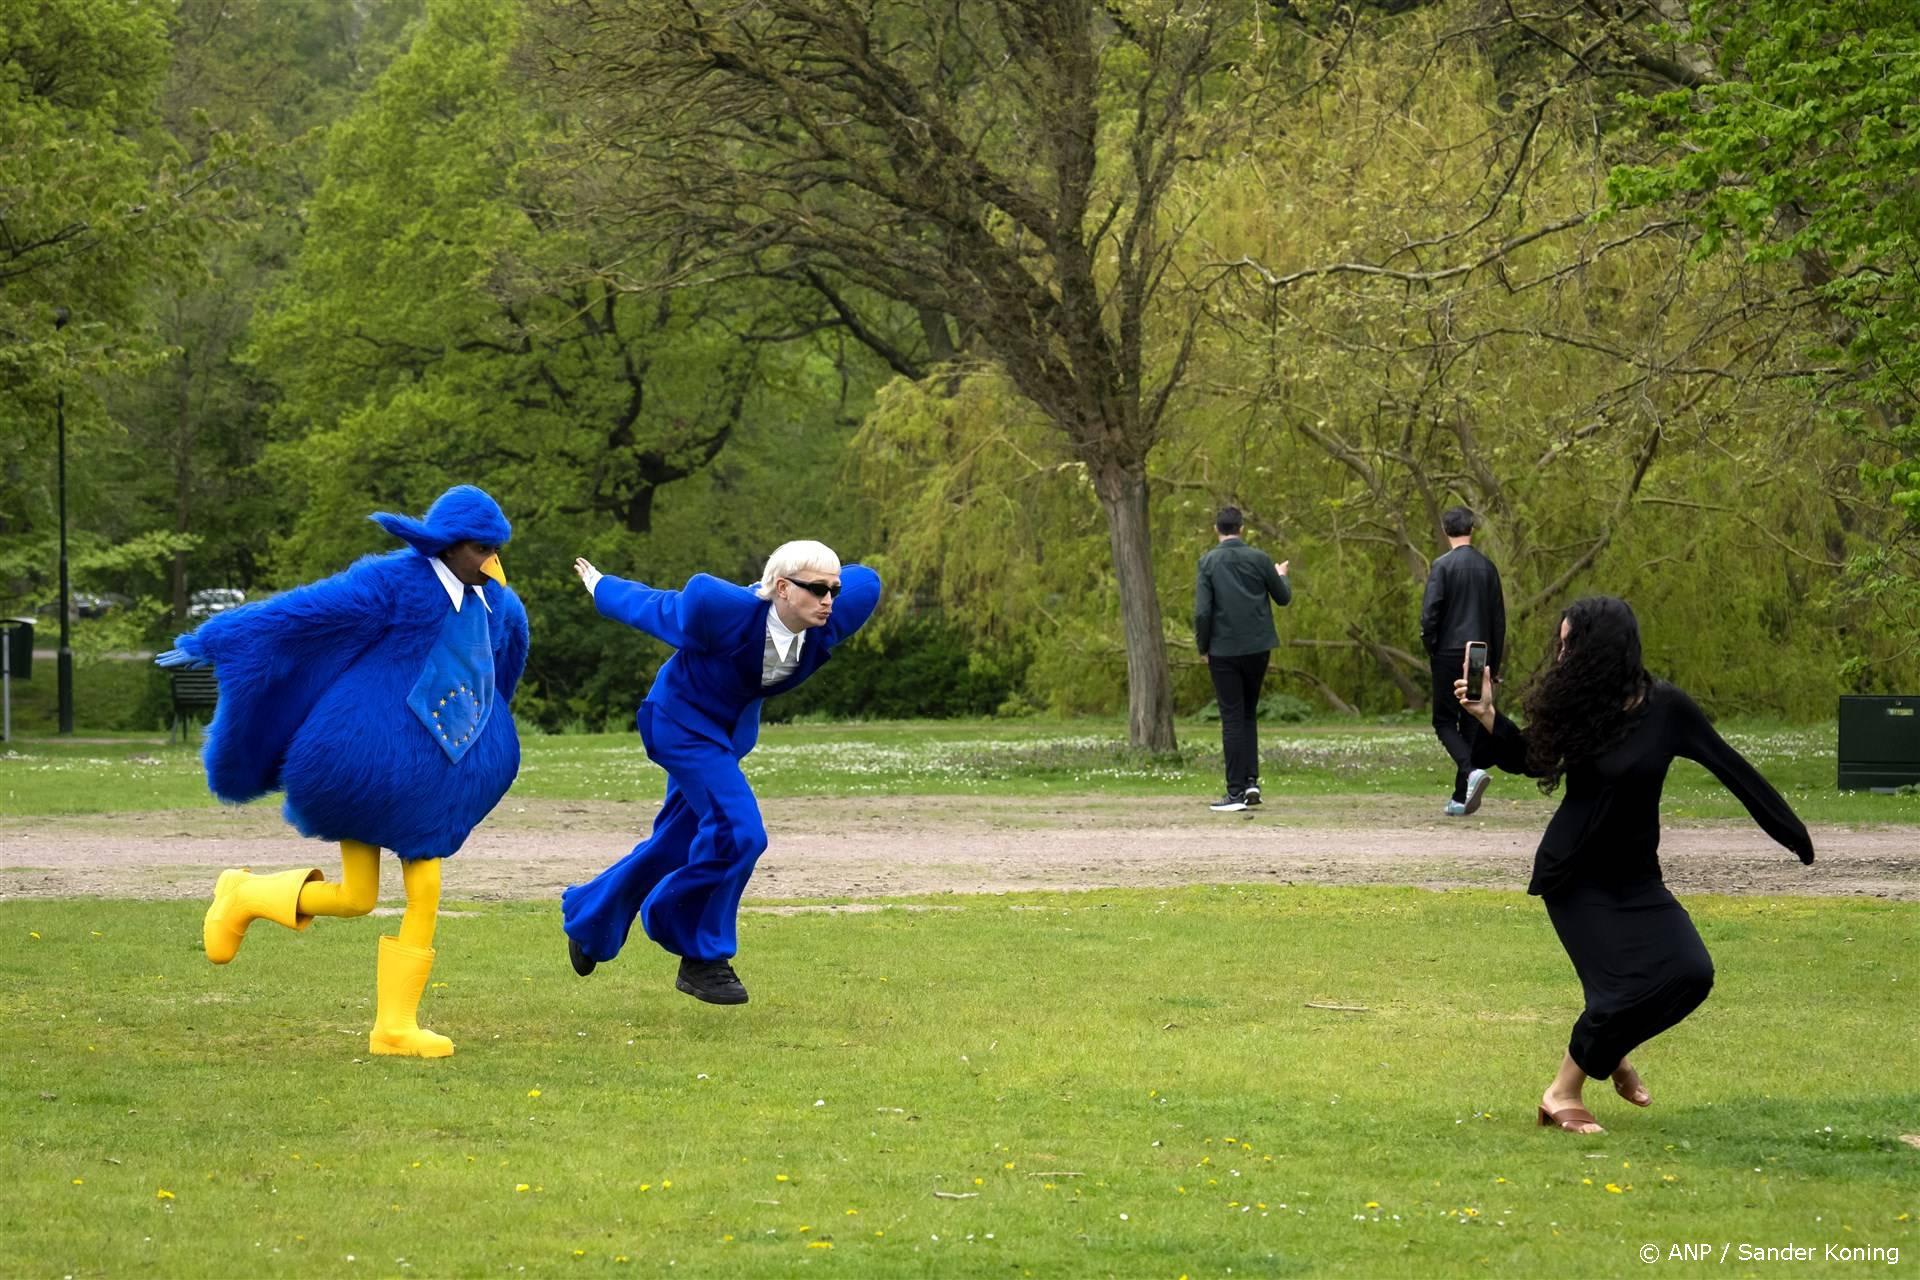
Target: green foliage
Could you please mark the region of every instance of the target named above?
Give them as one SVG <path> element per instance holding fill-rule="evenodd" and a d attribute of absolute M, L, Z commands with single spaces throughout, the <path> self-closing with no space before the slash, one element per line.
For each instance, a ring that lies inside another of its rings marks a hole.
<path fill-rule="evenodd" d="M 1861 551 L 1852 561 L 1851 595 L 1910 633 L 1920 618 L 1920 268 L 1915 252 L 1920 226 L 1920 192 L 1912 178 L 1920 163 L 1920 12 L 1898 0 L 1852 0 L 1817 5 L 1797 0 L 1700 0 L 1692 6 L 1690 37 L 1713 50 L 1719 78 L 1690 92 L 1666 92 L 1641 104 L 1670 152 L 1659 164 L 1620 166 L 1611 177 L 1608 191 L 1620 206 L 1672 205 L 1683 209 L 1700 231 L 1700 257 L 1736 247 L 1748 261 L 1791 263 L 1821 314 L 1798 338 L 1810 358 L 1829 367 L 1807 387 L 1832 420 L 1866 433 L 1880 448 L 1859 462 L 1860 474 L 1905 517 L 1900 537 Z M 1871 662 L 1861 654 L 1849 663 L 1849 674 L 1866 675 Z"/>
<path fill-rule="evenodd" d="M 971 633 L 936 615 L 914 615 L 883 630 L 866 633 L 834 651 L 832 660 L 795 692 L 764 703 L 763 720 L 772 724 L 797 717 L 869 720 L 937 719 L 991 716 L 1007 703 L 1023 677 L 1027 661 L 1025 654 L 993 650 L 978 644 Z"/>
<path fill-rule="evenodd" d="M 703 571 L 747 581 L 776 542 L 812 535 L 882 570 L 889 592 L 870 632 L 773 716 L 1108 712 L 1123 705 L 1141 610 L 1122 610 L 1096 437 L 1061 432 L 1061 407 L 1142 428 L 1152 579 L 1176 712 L 1213 697 L 1188 631 L 1193 569 L 1216 505 L 1241 504 L 1256 542 L 1295 567 L 1269 688 L 1315 709 L 1387 713 L 1425 696 L 1413 621 L 1441 507 L 1469 502 L 1508 584 L 1515 676 L 1538 661 L 1560 605 L 1590 590 L 1626 595 L 1642 613 L 1653 665 L 1721 710 L 1824 718 L 1837 691 L 1907 689 L 1920 677 L 1920 475 L 1914 469 L 1917 18 L 1892 1 L 1705 3 L 1668 33 L 1571 11 L 1523 26 L 1466 1 L 1190 14 L 1154 2 L 1103 9 L 1092 64 L 1025 59 L 997 25 L 1017 12 L 896 2 L 864 10 L 896 65 L 1001 175 L 1087 232 L 1084 264 L 984 196 L 954 206 L 981 238 L 956 259 L 923 207 L 980 180 L 876 116 L 810 135 L 793 108 L 758 110 L 766 84 L 556 96 L 576 18 L 657 66 L 689 54 L 647 8 L 417 0 L 0 0 L 0 610 L 22 613 L 52 601 L 56 560 L 53 419 L 64 389 L 74 584 L 136 602 L 75 631 L 86 662 L 164 643 L 196 587 L 283 588 L 390 545 L 364 518 L 374 509 L 419 510 L 451 482 L 488 485 L 517 524 L 506 565 L 535 629 L 521 719 L 544 729 L 625 722 L 667 651 L 596 616 L 567 567 L 575 556 L 664 587 Z M 1170 107 L 1164 54 L 1207 46 L 1157 215 L 1137 223 L 1142 107 Z M 1540 34 L 1605 65 L 1707 69 L 1700 87 L 1630 108 Z M 1083 132 L 1053 131 L 1046 110 L 1074 66 L 1094 77 Z M 712 146 L 696 154 L 598 146 L 687 130 Z M 1084 206 L 1054 181 L 1068 152 L 1088 166 Z M 1043 365 L 1089 395 L 1034 395 Z M 1247 104 L 1252 91 L 1286 95 L 1277 127 Z M 872 271 L 847 270 L 849 236 L 881 251 Z M 731 30 L 757 38 L 787 19 L 757 10 Z M 837 180 L 865 156 L 885 194 Z M 1133 374 L 1101 380 L 1100 343 Z M 1041 334 L 1024 375 L 1007 361 Z M 1586 219 L 1606 182 L 1615 206 Z"/>
<path fill-rule="evenodd" d="M 1313 708 L 1303 700 L 1288 694 L 1265 693 L 1261 698 L 1255 710 L 1255 719 L 1260 722 L 1275 723 L 1304 723 L 1313 717 Z M 1198 712 L 1199 718 L 1210 723 L 1219 723 L 1220 712 L 1217 702 L 1210 702 Z"/>

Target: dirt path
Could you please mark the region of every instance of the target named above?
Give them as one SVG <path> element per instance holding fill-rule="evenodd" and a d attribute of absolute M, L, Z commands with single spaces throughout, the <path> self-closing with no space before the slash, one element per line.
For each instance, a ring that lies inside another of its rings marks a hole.
<path fill-rule="evenodd" d="M 1540 806 L 1493 808 L 1474 819 L 1442 821 L 1425 805 L 1401 799 L 1271 803 L 1254 815 L 1217 815 L 1160 800 L 941 797 L 850 800 L 810 799 L 768 806 L 771 845 L 753 882 L 755 898 L 865 897 L 936 893 L 1228 883 L 1380 884 L 1523 888 L 1544 817 Z M 285 867 L 307 859 L 336 875 L 337 851 L 296 838 L 270 805 L 261 807 L 24 820 L 0 818 L 0 900 L 55 896 L 202 897 L 224 866 Z M 1678 892 L 1871 896 L 1920 901 L 1920 831 L 1903 827 L 1814 828 L 1819 862 L 1805 868 L 1746 822 L 1669 823 L 1661 850 L 1669 884 Z M 448 896 L 458 899 L 544 899 L 596 872 L 627 850 L 652 819 L 651 805 L 544 803 L 509 806 L 491 817 L 448 869 Z"/>

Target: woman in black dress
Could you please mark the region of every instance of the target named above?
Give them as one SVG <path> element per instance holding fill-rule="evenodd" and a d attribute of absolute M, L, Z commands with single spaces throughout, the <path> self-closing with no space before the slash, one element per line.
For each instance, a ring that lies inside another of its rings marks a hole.
<path fill-rule="evenodd" d="M 1679 1022 L 1705 999 L 1713 984 L 1713 964 L 1690 918 L 1662 882 L 1658 856 L 1660 795 L 1671 762 L 1677 755 L 1703 764 L 1739 800 L 1767 834 L 1810 864 L 1815 854 L 1807 830 L 1776 790 L 1717 734 L 1689 695 L 1645 672 L 1637 620 L 1623 600 L 1598 596 L 1574 602 L 1562 615 L 1554 659 L 1526 696 L 1527 730 L 1495 712 L 1490 681 L 1483 702 L 1469 702 L 1464 678 L 1455 684 L 1458 699 L 1488 732 L 1477 736 L 1474 765 L 1534 776 L 1549 794 L 1564 776 L 1568 788 L 1540 843 L 1528 892 L 1540 896 L 1583 985 L 1586 1007 L 1573 1027 L 1567 1053 L 1539 1105 L 1539 1123 L 1578 1133 L 1602 1132 L 1581 1098 L 1588 1078 L 1607 1078 L 1622 1097 L 1642 1108 L 1652 1101 L 1626 1054 Z"/>

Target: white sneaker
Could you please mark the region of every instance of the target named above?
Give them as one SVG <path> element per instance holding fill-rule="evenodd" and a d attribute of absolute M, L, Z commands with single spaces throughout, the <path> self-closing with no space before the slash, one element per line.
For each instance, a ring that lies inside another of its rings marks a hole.
<path fill-rule="evenodd" d="M 1464 803 L 1449 799 L 1446 803 L 1444 810 L 1445 815 L 1451 817 L 1464 816 L 1469 812 Z"/>
<path fill-rule="evenodd" d="M 1470 772 L 1467 782 L 1467 797 L 1462 811 L 1466 814 L 1473 814 L 1480 806 L 1485 792 L 1490 781 L 1490 774 L 1487 770 L 1476 769 Z"/>
<path fill-rule="evenodd" d="M 1244 800 L 1240 800 L 1227 796 L 1213 802 L 1208 807 L 1215 812 L 1238 812 L 1243 811 L 1248 807 Z"/>

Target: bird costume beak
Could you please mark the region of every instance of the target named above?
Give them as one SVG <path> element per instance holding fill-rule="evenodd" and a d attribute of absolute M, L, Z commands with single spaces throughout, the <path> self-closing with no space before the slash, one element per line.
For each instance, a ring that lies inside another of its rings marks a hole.
<path fill-rule="evenodd" d="M 479 572 L 504 587 L 508 584 L 497 553 L 489 556 L 479 567 Z"/>

